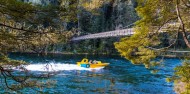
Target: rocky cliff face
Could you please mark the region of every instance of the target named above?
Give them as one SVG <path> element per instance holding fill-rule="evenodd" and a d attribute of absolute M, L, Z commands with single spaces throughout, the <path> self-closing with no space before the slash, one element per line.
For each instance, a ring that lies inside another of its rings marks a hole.
<path fill-rule="evenodd" d="M 119 29 L 128 28 L 126 27 L 134 23 L 138 18 L 138 17 L 135 11 L 135 7 L 137 6 L 137 2 L 136 4 L 135 0 L 112 0 L 108 3 L 106 3 L 101 6 L 97 11 L 96 9 L 97 13 L 98 14 L 91 13 L 87 11 L 83 10 L 82 14 L 81 12 L 81 17 L 79 23 L 80 21 L 80 28 L 82 32 L 87 33 L 103 32 L 111 30 L 115 30 Z"/>
<path fill-rule="evenodd" d="M 96 12 L 97 13 L 93 13 L 88 11 L 84 9 L 82 9 L 82 11 L 80 14 L 79 23 L 79 27 L 81 32 L 90 33 L 100 32 L 105 31 L 113 30 L 125 28 L 129 25 L 130 25 L 135 22 L 138 18 L 138 17 L 135 11 L 136 4 L 135 0 L 110 0 L 110 2 L 107 2 L 103 4 L 100 8 L 95 10 Z M 21 1 L 27 2 L 31 2 L 35 4 L 40 4 L 44 5 L 53 4 L 57 4 L 58 2 L 58 0 L 23 0 Z M 66 26 L 70 28 L 72 26 Z M 66 25 L 70 25 L 72 24 L 68 24 Z M 73 27 L 73 24 L 72 25 Z"/>
<path fill-rule="evenodd" d="M 44 5 L 53 4 L 57 4 L 57 0 L 22 0 L 20 1 L 26 2 L 30 2 L 36 4 Z"/>
<path fill-rule="evenodd" d="M 112 7 L 113 7 L 111 12 L 112 14 L 111 13 L 112 26 L 111 28 L 113 29 L 117 29 L 128 28 L 126 27 L 134 23 L 138 18 L 138 17 L 135 11 L 136 4 L 134 0 L 115 0 L 113 1 L 115 2 L 111 3 Z"/>

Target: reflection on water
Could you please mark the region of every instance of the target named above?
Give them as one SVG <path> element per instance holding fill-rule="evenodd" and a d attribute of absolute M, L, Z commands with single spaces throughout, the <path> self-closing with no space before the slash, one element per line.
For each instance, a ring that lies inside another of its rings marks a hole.
<path fill-rule="evenodd" d="M 160 94 L 175 94 L 173 90 L 173 86 L 172 83 L 167 83 L 166 84 L 165 79 L 167 76 L 171 76 L 173 72 L 173 68 L 177 65 L 180 64 L 180 60 L 176 59 L 167 59 L 165 60 L 166 64 L 165 67 L 159 67 L 157 68 L 161 70 L 156 74 L 152 74 L 151 75 L 150 70 L 145 69 L 143 65 L 137 66 L 133 65 L 128 61 L 120 57 L 112 56 L 89 56 L 90 59 L 102 60 L 102 61 L 110 63 L 111 64 L 107 67 L 103 69 L 91 69 L 81 68 L 75 65 L 76 62 L 81 60 L 81 59 L 86 56 L 79 55 L 81 56 L 71 55 L 50 55 L 43 57 L 33 54 L 10 54 L 10 57 L 16 59 L 20 60 L 24 60 L 31 63 L 31 65 L 27 66 L 27 70 L 28 69 L 35 72 L 40 71 L 44 71 L 43 66 L 47 64 L 45 63 L 50 63 L 51 66 L 49 66 L 49 71 L 59 71 L 59 74 L 49 79 L 56 80 L 57 84 L 52 88 L 48 88 L 43 90 L 50 92 L 48 93 L 69 94 L 100 94 L 104 93 L 109 94 Z M 26 89 L 24 92 L 29 93 Z"/>

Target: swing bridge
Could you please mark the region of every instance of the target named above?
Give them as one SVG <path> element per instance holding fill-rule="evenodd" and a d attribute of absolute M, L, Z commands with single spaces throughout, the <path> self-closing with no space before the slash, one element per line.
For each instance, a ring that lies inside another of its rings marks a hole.
<path fill-rule="evenodd" d="M 106 38 L 115 37 L 130 36 L 134 34 L 134 32 L 133 28 L 130 28 L 126 29 L 112 31 L 104 32 L 93 34 L 86 35 L 72 38 L 72 41 L 77 41 L 91 39 Z"/>
<path fill-rule="evenodd" d="M 85 35 L 76 37 L 74 37 L 70 40 L 72 41 L 78 41 L 92 39 L 104 38 L 119 37 L 130 36 L 134 34 L 135 34 L 134 29 L 135 28 L 126 28 L 128 29 L 124 29 L 111 31 L 98 33 Z M 168 57 L 177 57 L 184 56 L 188 56 L 190 55 L 190 51 L 185 51 L 171 50 L 167 50 L 166 52 L 165 50 L 165 55 L 162 56 L 164 56 L 168 54 L 171 55 Z M 173 27 L 178 27 L 181 25 L 178 23 L 169 23 L 167 24 L 166 24 L 159 29 L 158 32 L 164 33 L 162 32 L 169 32 L 167 31 L 169 27 L 170 30 L 179 30 Z"/>
<path fill-rule="evenodd" d="M 78 41 L 92 39 L 104 38 L 119 37 L 130 36 L 134 34 L 135 32 L 134 33 L 134 28 L 126 28 L 128 29 L 124 29 L 118 30 L 110 31 L 98 33 L 85 35 L 76 37 L 74 37 L 70 40 L 72 41 Z M 166 28 L 174 26 L 179 26 L 179 23 L 169 23 L 167 24 L 166 24 L 160 28 L 159 32 L 166 32 Z"/>

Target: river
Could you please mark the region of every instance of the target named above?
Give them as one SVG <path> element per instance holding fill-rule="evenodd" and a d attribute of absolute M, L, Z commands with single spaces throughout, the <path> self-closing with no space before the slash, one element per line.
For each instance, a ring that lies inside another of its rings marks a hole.
<path fill-rule="evenodd" d="M 57 83 L 51 88 L 45 88 L 44 91 L 49 93 L 64 94 L 175 94 L 174 90 L 173 89 L 173 83 L 166 83 L 165 78 L 172 75 L 173 73 L 173 68 L 181 63 L 182 62 L 178 59 L 166 59 L 164 60 L 165 64 L 164 66 L 158 67 L 156 68 L 160 70 L 157 74 L 153 74 L 147 69 L 142 65 L 134 65 L 132 64 L 128 61 L 121 57 L 117 56 L 96 56 L 74 55 L 55 55 L 39 56 L 35 54 L 10 54 L 9 56 L 14 59 L 28 61 L 26 62 L 30 62 L 30 65 L 26 66 L 27 69 L 34 72 L 45 71 L 44 66 L 48 63 L 52 66 L 48 69 L 51 71 L 52 70 L 59 72 L 58 74 L 50 78 L 52 80 L 56 80 Z M 77 66 L 76 67 L 76 62 L 81 60 L 81 59 L 85 57 L 87 57 L 90 59 L 94 59 L 99 60 L 110 63 L 110 65 L 109 66 L 102 69 L 91 69 L 81 68 Z M 27 93 L 35 92 L 36 91 L 31 91 L 30 89 L 26 89 L 22 92 Z"/>

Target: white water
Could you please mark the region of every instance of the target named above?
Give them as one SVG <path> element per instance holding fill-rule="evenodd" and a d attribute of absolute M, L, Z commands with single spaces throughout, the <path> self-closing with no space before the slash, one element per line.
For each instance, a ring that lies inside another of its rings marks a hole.
<path fill-rule="evenodd" d="M 48 71 L 59 71 L 68 70 L 66 71 L 73 70 L 86 70 L 90 71 L 95 69 L 96 70 L 103 69 L 101 68 L 92 68 L 94 69 L 90 68 L 86 68 L 80 67 L 75 64 L 70 64 L 56 63 L 50 63 L 48 64 L 31 64 L 26 66 L 26 70 L 27 69 L 31 71 L 45 71 L 43 72 Z"/>

